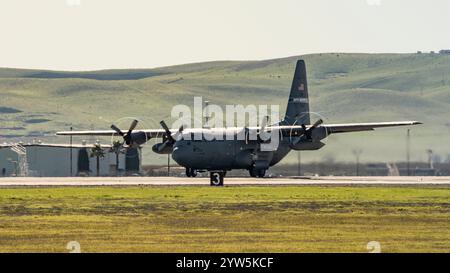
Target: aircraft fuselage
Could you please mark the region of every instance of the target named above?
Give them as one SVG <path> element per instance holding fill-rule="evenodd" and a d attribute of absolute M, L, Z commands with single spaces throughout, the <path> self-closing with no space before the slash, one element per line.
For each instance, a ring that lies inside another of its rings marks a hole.
<path fill-rule="evenodd" d="M 254 166 L 257 165 L 265 169 L 276 164 L 284 158 L 291 150 L 288 143 L 283 140 L 275 151 L 259 151 L 259 143 L 255 142 L 250 142 L 243 140 L 214 140 L 210 141 L 200 140 L 180 140 L 175 143 L 172 154 L 172 158 L 180 165 L 184 167 L 199 170 L 220 170 L 243 169 L 249 169 Z"/>
<path fill-rule="evenodd" d="M 319 141 L 327 135 L 314 137 L 310 141 L 304 136 L 295 136 L 295 134 L 287 134 L 280 131 L 272 135 L 269 141 L 263 141 L 254 135 L 244 133 L 245 128 L 219 128 L 215 129 L 186 130 L 174 144 L 172 149 L 167 152 L 172 154 L 172 158 L 180 165 L 189 169 L 200 170 L 213 170 L 252 169 L 265 170 L 281 161 L 292 149 L 297 150 L 317 150 L 325 145 Z M 248 131 L 256 132 L 256 128 L 249 128 Z M 198 133 L 196 138 L 193 132 Z M 297 144 L 292 145 L 293 141 Z"/>

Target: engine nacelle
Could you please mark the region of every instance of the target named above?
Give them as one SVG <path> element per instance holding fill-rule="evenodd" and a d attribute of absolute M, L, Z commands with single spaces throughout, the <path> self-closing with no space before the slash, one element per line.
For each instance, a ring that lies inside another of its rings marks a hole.
<path fill-rule="evenodd" d="M 300 136 L 299 138 L 295 138 L 290 145 L 290 148 L 294 150 L 318 150 L 324 146 L 326 145 L 320 141 L 328 136 L 327 131 L 327 129 L 323 127 L 317 127 L 311 131 L 311 138 L 309 139 L 304 135 Z M 292 143 L 295 143 L 295 145 L 293 144 Z"/>
<path fill-rule="evenodd" d="M 290 145 L 290 148 L 294 150 L 318 150 L 324 146 L 325 146 L 325 144 L 319 141 L 311 141 L 305 140 L 307 141 L 301 141 L 299 142 L 295 145 Z"/>
<path fill-rule="evenodd" d="M 159 154 L 171 154 L 173 150 L 173 146 L 171 145 L 167 145 L 164 143 L 158 143 L 152 146 L 152 151 Z"/>
<path fill-rule="evenodd" d="M 136 145 L 137 146 L 144 144 L 148 141 L 146 134 L 143 132 L 135 132 L 131 133 L 131 141 L 132 145 Z"/>
<path fill-rule="evenodd" d="M 313 129 L 311 133 L 311 137 L 314 142 L 317 142 L 327 137 L 328 136 L 327 129 L 324 127 L 320 127 Z"/>

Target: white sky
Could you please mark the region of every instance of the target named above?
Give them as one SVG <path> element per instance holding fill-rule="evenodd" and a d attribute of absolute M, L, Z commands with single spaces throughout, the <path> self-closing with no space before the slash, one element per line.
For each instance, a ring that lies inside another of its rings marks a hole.
<path fill-rule="evenodd" d="M 219 60 L 242 60 L 265 59 L 310 53 L 327 52 L 406 52 L 437 50 L 450 47 L 450 1 L 445 0 L 231 0 L 0 0 L 0 67 L 37 68 L 71 70 L 86 70 L 112 68 L 145 68 L 192 62 Z"/>

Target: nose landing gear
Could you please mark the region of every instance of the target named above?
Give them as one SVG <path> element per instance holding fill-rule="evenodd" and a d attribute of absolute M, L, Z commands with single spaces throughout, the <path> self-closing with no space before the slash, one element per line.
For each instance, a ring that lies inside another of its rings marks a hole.
<path fill-rule="evenodd" d="M 190 168 L 186 168 L 186 176 L 189 177 L 196 177 L 197 175 L 197 170 Z"/>

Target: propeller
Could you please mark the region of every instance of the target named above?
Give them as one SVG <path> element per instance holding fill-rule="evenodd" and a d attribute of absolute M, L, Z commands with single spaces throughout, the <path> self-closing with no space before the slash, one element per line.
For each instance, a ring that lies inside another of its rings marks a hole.
<path fill-rule="evenodd" d="M 166 133 L 166 139 L 171 143 L 169 144 L 173 144 L 175 141 L 175 140 L 172 136 L 172 134 L 170 130 L 164 121 L 161 121 L 160 124 L 165 131 Z M 183 126 L 182 127 L 181 125 L 180 130 L 182 130 Z"/>
<path fill-rule="evenodd" d="M 323 121 L 322 119 L 318 119 L 313 125 L 311 125 L 308 129 L 305 124 L 302 124 L 301 127 L 303 131 L 301 135 L 297 136 L 293 141 L 291 138 L 291 146 L 294 146 L 300 142 L 301 138 L 302 135 L 306 135 L 305 136 L 308 141 L 312 141 L 312 134 L 313 130 L 323 123 Z"/>
<path fill-rule="evenodd" d="M 308 140 L 312 140 L 312 131 L 324 122 L 323 121 L 322 119 L 318 119 L 309 129 L 306 129 L 306 126 L 303 124 L 301 125 L 305 135 Z"/>
<path fill-rule="evenodd" d="M 185 126 L 181 125 L 177 132 L 172 134 L 166 123 L 163 121 L 160 122 L 161 127 L 165 130 L 165 139 L 162 143 L 156 144 L 152 147 L 152 151 L 159 153 L 163 153 L 166 149 L 174 144 L 179 135 L 183 132 Z"/>
<path fill-rule="evenodd" d="M 138 123 L 138 120 L 133 120 L 131 124 L 127 133 L 123 133 L 115 124 L 111 125 L 111 129 L 112 129 L 116 132 L 121 136 L 123 137 L 125 143 L 129 146 L 131 146 L 132 142 L 132 133 L 133 131 L 136 127 Z"/>

